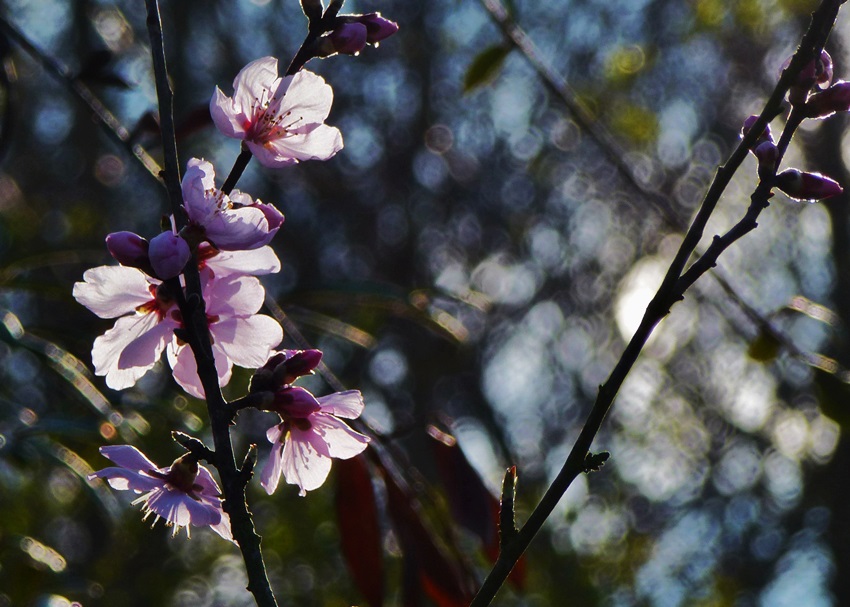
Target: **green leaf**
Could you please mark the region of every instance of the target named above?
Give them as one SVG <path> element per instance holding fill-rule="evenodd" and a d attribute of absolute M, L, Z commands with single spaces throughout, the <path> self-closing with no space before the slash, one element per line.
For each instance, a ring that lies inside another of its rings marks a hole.
<path fill-rule="evenodd" d="M 480 52 L 472 61 L 468 68 L 464 77 L 463 92 L 468 93 L 476 88 L 489 84 L 498 76 L 502 68 L 505 59 L 512 49 L 512 47 L 501 44 L 497 44 L 489 47 Z"/>

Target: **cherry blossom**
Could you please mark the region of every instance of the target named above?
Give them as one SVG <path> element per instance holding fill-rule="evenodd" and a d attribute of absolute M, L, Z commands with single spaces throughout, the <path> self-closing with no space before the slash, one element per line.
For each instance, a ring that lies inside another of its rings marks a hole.
<path fill-rule="evenodd" d="M 262 165 L 272 168 L 282 167 L 306 160 L 328 160 L 344 147 L 339 129 L 324 124 L 330 111 L 333 99 L 333 89 L 319 76 L 304 69 L 291 76 L 278 77 L 278 60 L 269 56 L 251 62 L 241 70 L 233 82 L 234 96 L 228 97 L 217 87 L 210 103 L 211 117 L 220 131 L 227 136 L 242 140 Z"/>
<path fill-rule="evenodd" d="M 88 270 L 84 275 L 84 281 L 74 284 L 73 296 L 101 318 L 117 318 L 114 327 L 95 340 L 92 355 L 96 375 L 105 376 L 107 385 L 115 390 L 129 388 L 157 362 L 166 346 L 175 379 L 190 395 L 204 397 L 191 350 L 174 335 L 174 330 L 183 326 L 183 319 L 168 286 L 136 269 L 120 266 L 103 266 Z M 229 380 L 233 364 L 253 368 L 261 366 L 269 357 L 271 350 L 282 340 L 282 329 L 271 317 L 256 314 L 264 300 L 264 290 L 258 279 L 222 269 L 216 276 L 213 265 L 205 267 L 201 274 L 204 298 L 220 385 L 225 385 Z M 268 253 L 255 256 L 269 264 Z"/>
<path fill-rule="evenodd" d="M 356 390 L 335 393 L 318 399 L 305 389 L 298 387 L 286 387 L 275 393 L 275 402 L 269 409 L 279 414 L 282 421 L 268 429 L 267 438 L 272 444 L 269 458 L 262 472 L 261 484 L 270 495 L 277 487 L 282 473 L 288 483 L 298 485 L 301 496 L 321 486 L 328 476 L 331 466 L 331 458 L 348 459 L 364 451 L 370 439 L 348 427 L 340 418 L 355 419 L 362 413 L 364 405 L 361 393 Z"/>
<path fill-rule="evenodd" d="M 284 217 L 274 206 L 252 200 L 250 196 L 237 190 L 233 191 L 228 195 L 215 187 L 215 172 L 212 164 L 202 159 L 192 158 L 187 164 L 187 170 L 182 181 L 184 205 L 190 224 L 184 231 L 188 240 L 197 242 L 207 240 L 220 250 L 249 250 L 267 245 L 283 223 Z"/>
<path fill-rule="evenodd" d="M 222 277 L 214 277 L 209 269 L 201 274 L 209 330 L 212 340 L 212 349 L 220 386 L 226 385 L 230 379 L 233 365 L 249 368 L 258 368 L 268 359 L 272 349 L 281 342 L 283 335 L 280 325 L 271 317 L 257 314 L 264 301 L 265 291 L 257 278 L 235 274 L 226 274 Z M 198 375 L 194 356 L 189 345 L 174 338 L 167 348 L 167 358 L 172 368 L 175 381 L 188 393 L 199 398 L 204 398 L 204 392 Z"/>
<path fill-rule="evenodd" d="M 173 527 L 172 536 L 176 536 L 180 529 L 184 527 L 190 536 L 190 525 L 198 527 L 208 526 L 224 539 L 233 541 L 228 514 L 223 511 L 220 490 L 207 468 L 199 465 L 197 460 L 190 452 L 184 455 L 165 468 L 159 468 L 136 448 L 128 445 L 102 446 L 99 452 L 119 466 L 103 469 L 88 476 L 88 480 L 103 478 L 115 490 L 131 490 L 142 494 L 133 504 L 143 503 L 144 520 L 154 513 L 154 524 L 161 518 L 165 519 L 166 525 Z"/>
<path fill-rule="evenodd" d="M 84 305 L 101 318 L 117 318 L 114 327 L 95 339 L 92 356 L 96 376 L 105 376 L 108 387 L 118 390 L 131 387 L 157 362 L 166 346 L 173 338 L 174 330 L 182 325 L 176 301 L 166 285 L 135 268 L 120 266 L 102 266 L 86 270 L 82 281 L 74 284 L 73 295 L 77 301 Z"/>

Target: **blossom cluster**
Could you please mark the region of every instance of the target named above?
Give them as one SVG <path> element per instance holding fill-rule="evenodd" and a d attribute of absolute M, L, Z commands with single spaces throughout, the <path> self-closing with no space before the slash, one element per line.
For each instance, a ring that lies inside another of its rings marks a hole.
<path fill-rule="evenodd" d="M 342 419 L 357 419 L 365 407 L 360 391 L 352 390 L 319 397 L 293 383 L 301 376 L 312 374 L 323 356 L 319 350 L 276 350 L 284 338 L 281 327 L 273 318 L 259 313 L 266 294 L 257 276 L 278 272 L 282 265 L 269 244 L 285 221 L 280 210 L 243 192 L 217 187 L 214 165 L 201 158 L 191 158 L 183 175 L 181 217 L 170 217 L 170 228 L 149 240 L 130 231 L 108 234 L 106 247 L 119 265 L 92 267 L 74 287 L 72 296 L 101 318 L 115 319 L 114 326 L 95 339 L 91 355 L 96 375 L 104 377 L 108 387 L 118 390 L 129 388 L 157 364 L 164 352 L 175 382 L 193 397 L 206 398 L 183 316 L 190 298 L 184 273 L 194 264 L 197 272 L 219 387 L 229 383 L 234 365 L 257 370 L 249 387 L 263 409 L 279 416 L 266 435 L 273 445 L 260 482 L 270 495 L 282 477 L 299 488 L 301 496 L 321 486 L 329 474 L 332 458 L 348 459 L 364 451 L 370 438 L 351 429 Z M 340 130 L 325 124 L 333 102 L 333 90 L 320 76 L 303 69 L 281 78 L 275 57 L 263 57 L 246 65 L 235 78 L 231 97 L 216 87 L 210 102 L 210 115 L 221 134 L 242 141 L 242 147 L 266 167 L 278 168 L 309 160 L 329 160 L 344 147 Z M 104 478 L 114 489 L 136 491 L 146 517 L 164 518 L 176 533 L 185 526 L 208 526 L 225 539 L 233 540 L 218 485 L 194 453 L 187 453 L 161 469 L 132 445 L 103 446 L 100 452 L 117 465 L 92 473 L 88 479 Z M 396 32 L 399 26 L 375 13 L 364 15 L 339 15 L 330 31 L 316 40 L 311 56 L 326 57 L 335 54 L 358 54 L 366 44 L 374 45 Z"/>

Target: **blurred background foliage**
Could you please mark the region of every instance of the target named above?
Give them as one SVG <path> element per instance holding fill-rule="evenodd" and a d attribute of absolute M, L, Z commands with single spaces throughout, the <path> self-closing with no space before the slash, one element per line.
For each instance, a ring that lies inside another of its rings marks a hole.
<path fill-rule="evenodd" d="M 488 568 L 493 500 L 507 466 L 518 466 L 520 523 L 560 467 L 597 392 L 632 333 L 717 165 L 736 144 L 742 120 L 760 108 L 816 6 L 811 0 L 644 0 L 511 2 L 510 9 L 546 62 L 565 77 L 598 129 L 610 131 L 648 196 L 631 183 L 501 32 L 478 0 L 351 0 L 344 12 L 381 11 L 402 29 L 375 50 L 309 63 L 336 91 L 330 123 L 341 128 L 347 146 L 335 159 L 272 172 L 252 163 L 238 187 L 280 208 L 288 217 L 274 245 L 284 264 L 280 274 L 264 278 L 272 314 L 286 315 L 286 347 L 298 347 L 296 327 L 345 385 L 364 390 L 367 421 L 383 435 L 380 461 L 337 463 L 327 486 L 301 499 L 290 485 L 269 498 L 254 482 L 248 495 L 279 601 L 294 605 L 460 605 Z M 847 375 L 850 308 L 850 224 L 846 195 L 817 206 L 790 201 L 779 194 L 757 230 L 722 257 L 718 268 L 735 293 L 706 275 L 661 325 L 630 376 L 595 446 L 613 453 L 602 472 L 577 479 L 530 550 L 522 571 L 497 599 L 498 605 L 703 606 L 850 605 L 850 453 Z M 87 267 L 110 262 L 102 241 L 106 233 L 126 229 L 153 237 L 164 209 L 163 190 L 126 150 L 107 138 L 84 106 L 28 55 L 3 37 L 0 88 L 0 490 L 0 606 L 229 606 L 252 604 L 238 551 L 205 530 L 173 539 L 160 523 L 152 532 L 125 496 L 84 478 L 107 463 L 96 451 L 104 443 L 133 443 L 164 467 L 182 452 L 168 437 L 172 429 L 206 438 L 204 405 L 183 395 L 160 365 L 129 391 L 114 393 L 89 373 L 91 341 L 109 326 L 71 299 L 71 287 Z M 162 6 L 183 163 L 193 155 L 213 161 L 221 182 L 238 154 L 238 144 L 214 131 L 205 108 L 216 84 L 227 93 L 238 69 L 259 56 L 274 55 L 285 65 L 304 37 L 307 25 L 295 0 L 179 1 Z M 150 116 L 156 103 L 141 1 L 5 0 L 3 14 L 39 48 L 80 76 L 156 158 L 160 155 Z M 787 164 L 826 173 L 848 185 L 844 116 L 807 125 L 792 145 Z M 721 202 L 708 231 L 721 232 L 742 214 L 755 183 L 755 164 L 749 159 Z M 235 434 L 240 453 L 253 441 L 265 458 L 267 414 L 241 415 Z M 839 79 L 850 70 L 844 18 L 829 41 Z M 363 560 L 353 577 L 344 562 L 353 545 Z M 244 392 L 249 375 L 241 372 L 227 390 L 232 397 Z M 320 393 L 330 389 L 317 375 L 310 386 Z M 367 554 L 366 542 L 376 536 L 382 549 Z M 476 474 L 447 436 L 452 433 Z"/>

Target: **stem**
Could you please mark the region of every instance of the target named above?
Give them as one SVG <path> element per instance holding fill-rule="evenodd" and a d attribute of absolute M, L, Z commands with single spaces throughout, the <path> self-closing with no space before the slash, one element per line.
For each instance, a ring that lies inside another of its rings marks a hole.
<path fill-rule="evenodd" d="M 221 189 L 223 193 L 228 195 L 231 193 L 253 156 L 251 151 L 247 147 L 243 145 L 242 150 L 230 172 L 224 184 Z"/>
<path fill-rule="evenodd" d="M 253 464 L 249 463 L 244 476 L 237 467 L 230 436 L 230 412 L 219 388 L 197 265 L 194 259 L 187 265 L 185 273 L 187 295 L 178 299 L 189 343 L 196 361 L 198 373 L 206 396 L 214 442 L 215 451 L 210 454 L 211 463 L 217 468 L 221 479 L 224 498 L 224 509 L 230 517 L 233 536 L 241 550 L 249 580 L 248 589 L 253 595 L 259 607 L 278 607 L 267 577 L 260 547 L 260 539 L 255 530 L 245 497 L 245 491 Z M 157 0 L 146 0 L 148 16 L 147 23 L 151 43 L 160 113 L 165 164 L 164 177 L 173 214 L 178 222 L 185 222 L 182 213 L 182 196 L 172 108 L 173 94 L 169 85 L 162 33 L 161 19 Z M 179 280 L 175 279 L 180 294 Z"/>
<path fill-rule="evenodd" d="M 742 220 L 721 237 L 715 237 L 708 250 L 684 273 L 684 266 L 701 239 L 704 228 L 720 197 L 757 136 L 771 118 L 777 114 L 787 91 L 800 69 L 822 49 L 835 21 L 842 0 L 824 0 L 812 17 L 812 22 L 790 64 L 783 74 L 757 122 L 732 154 L 726 164 L 719 169 L 683 242 L 654 298 L 647 307 L 641 323 L 606 382 L 600 388 L 594 405 L 564 465 L 526 522 L 513 539 L 500 546 L 500 553 L 496 563 L 469 607 L 483 607 L 490 604 L 514 567 L 572 482 L 585 468 L 585 458 L 617 393 L 655 327 L 695 281 L 712 267 L 721 253 L 733 243 L 755 228 L 758 215 L 769 205 L 773 178 L 760 182 L 753 194 L 750 206 Z M 789 119 L 780 141 L 789 142 L 800 121 Z"/>

